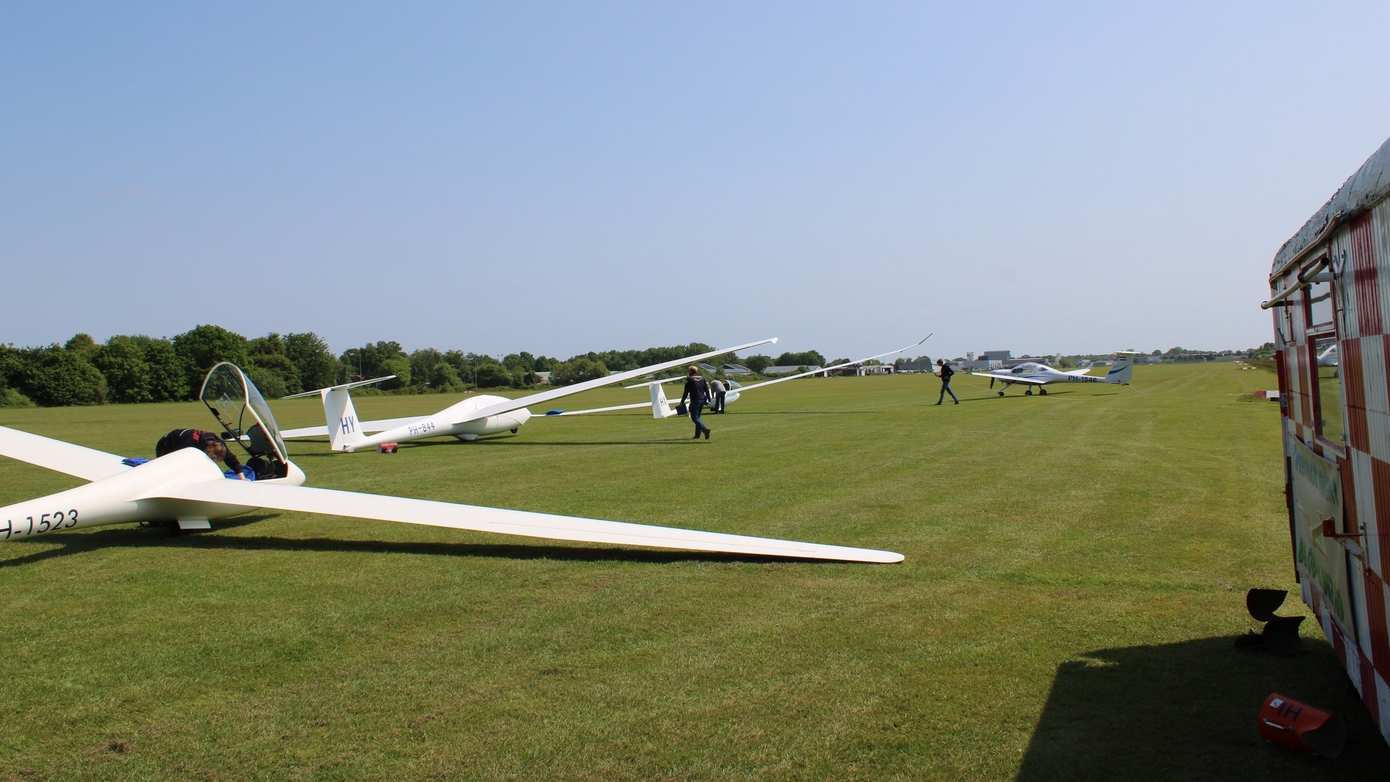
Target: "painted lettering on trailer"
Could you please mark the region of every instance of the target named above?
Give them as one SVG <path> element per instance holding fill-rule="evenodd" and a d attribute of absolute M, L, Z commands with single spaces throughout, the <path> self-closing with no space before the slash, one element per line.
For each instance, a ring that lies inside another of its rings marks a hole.
<path fill-rule="evenodd" d="M 61 510 L 49 513 L 40 514 L 37 518 L 33 516 L 27 516 L 17 523 L 11 519 L 6 519 L 4 527 L 0 529 L 3 534 L 3 540 L 7 540 L 12 536 L 17 536 L 41 534 L 64 528 L 71 528 L 77 526 L 78 514 L 77 509 L 73 508 L 66 511 Z"/>

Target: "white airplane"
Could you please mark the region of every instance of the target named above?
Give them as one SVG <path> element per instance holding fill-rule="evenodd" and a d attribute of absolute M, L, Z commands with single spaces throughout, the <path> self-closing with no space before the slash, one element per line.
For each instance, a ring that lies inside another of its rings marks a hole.
<path fill-rule="evenodd" d="M 1317 356 L 1317 366 L 1339 368 L 1339 356 L 1338 345 L 1334 343 Z"/>
<path fill-rule="evenodd" d="M 482 436 L 509 431 L 514 434 L 533 416 L 527 407 L 721 355 L 777 342 L 778 338 L 774 337 L 649 366 L 513 399 L 492 395 L 471 396 L 429 416 L 368 421 L 359 421 L 349 392 L 351 388 L 383 381 L 393 376 L 350 383 L 293 395 L 288 398 L 318 394 L 322 398 L 326 423 L 325 427 L 310 427 L 284 431 L 283 438 L 293 438 L 328 435 L 332 451 L 350 451 L 430 437 L 452 435 L 463 441 L 472 441 Z"/>
<path fill-rule="evenodd" d="M 1089 375 L 1089 367 L 1068 372 L 1059 370 L 1038 362 L 1025 362 L 1006 371 L 994 372 L 970 372 L 975 376 L 991 378 L 990 387 L 993 388 L 995 381 L 1004 382 L 1004 389 L 998 390 L 998 396 L 1003 397 L 1007 388 L 1016 383 L 1026 386 L 1025 395 L 1033 395 L 1033 387 L 1038 387 L 1039 395 L 1048 395 L 1045 385 L 1053 383 L 1092 383 L 1127 384 L 1131 382 L 1133 361 L 1129 357 L 1136 354 L 1121 352 L 1118 359 L 1110 366 L 1105 376 Z"/>
<path fill-rule="evenodd" d="M 252 383 L 233 365 L 224 363 L 214 367 L 204 385 L 203 400 L 230 434 L 227 443 L 240 442 L 269 478 L 251 481 L 227 479 L 218 465 L 199 449 L 185 448 L 144 463 L 94 449 L 0 426 L 0 455 L 89 480 L 85 485 L 0 508 L 0 540 L 8 541 L 56 532 L 117 523 L 175 521 L 180 529 L 210 529 L 210 520 L 264 508 L 416 524 L 547 539 L 792 558 L 882 563 L 901 562 L 902 555 L 892 552 L 654 526 L 352 492 L 304 487 L 305 473 L 285 457 L 284 445 L 269 409 Z"/>
<path fill-rule="evenodd" d="M 650 406 L 654 418 L 662 419 L 678 415 L 675 404 L 666 397 L 663 386 L 667 383 L 684 382 L 684 376 L 650 381 L 625 387 L 627 389 L 648 388 L 650 396 L 650 401 L 598 408 L 571 411 L 553 410 L 547 412 L 546 416 L 570 416 L 638 409 Z M 921 345 L 931 338 L 931 334 L 918 342 L 897 349 L 819 369 L 744 386 L 732 380 L 726 380 L 728 388 L 725 399 L 726 406 L 737 401 L 743 393 L 808 376 L 822 374 L 902 352 Z"/>

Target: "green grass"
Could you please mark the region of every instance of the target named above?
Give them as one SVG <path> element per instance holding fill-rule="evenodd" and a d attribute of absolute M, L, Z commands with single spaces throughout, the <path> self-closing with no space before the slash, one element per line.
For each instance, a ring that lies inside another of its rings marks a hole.
<path fill-rule="evenodd" d="M 1315 625 L 1305 622 L 1305 652 L 1294 660 L 1237 654 L 1231 640 L 1251 627 L 1242 603 L 1248 586 L 1292 589 L 1285 612 L 1299 612 L 1283 506 L 1278 407 L 1246 396 L 1274 383 L 1272 374 L 1218 366 L 1139 367 L 1134 387 L 1062 386 L 1046 397 L 996 399 L 980 378 L 958 377 L 963 405 L 935 407 L 937 380 L 923 376 L 799 381 L 750 395 L 709 420 L 713 441 L 690 442 L 688 423 L 636 414 L 534 420 L 516 436 L 464 445 L 445 438 L 402 447 L 398 455 L 328 453 L 325 441 L 291 446 L 313 485 L 901 551 L 907 562 L 892 566 L 786 563 L 542 541 L 286 513 L 252 514 L 191 536 L 121 525 L 0 546 L 0 594 L 5 594 L 0 778 L 195 779 L 581 778 L 586 779 L 1059 779 L 1382 778 L 1390 760 Z M 0 411 L 0 423 L 120 453 L 148 454 L 162 432 L 211 420 L 194 404 Z M 1254 731 L 1259 702 L 1274 689 L 1348 716 L 1353 740 L 1340 761 L 1317 761 L 1263 745 Z M 0 505 L 75 485 L 62 476 L 8 460 L 0 461 Z M 433 412 L 453 397 L 367 397 L 358 404 L 363 418 Z M 321 422 L 316 400 L 274 403 L 284 427 Z M 641 398 L 616 389 L 568 401 L 571 408 Z"/>

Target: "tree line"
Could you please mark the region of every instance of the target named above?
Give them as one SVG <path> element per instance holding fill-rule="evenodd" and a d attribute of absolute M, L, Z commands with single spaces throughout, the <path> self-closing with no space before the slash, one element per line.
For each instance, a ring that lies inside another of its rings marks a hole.
<path fill-rule="evenodd" d="M 243 368 L 266 397 L 273 398 L 351 381 L 396 375 L 378 388 L 386 393 L 428 393 L 459 392 L 471 388 L 530 387 L 538 382 L 537 372 L 549 372 L 552 385 L 567 385 L 715 349 L 703 343 L 618 351 L 588 352 L 564 361 L 523 351 L 496 358 L 485 354 L 429 348 L 406 352 L 397 341 L 381 341 L 349 349 L 335 356 L 324 339 L 311 332 L 246 337 L 216 325 L 200 325 L 171 338 L 119 334 L 100 344 L 82 332 L 62 344 L 24 348 L 0 344 L 0 406 L 51 406 L 180 401 L 195 399 L 208 370 L 219 361 L 229 361 Z M 820 353 L 810 351 L 776 357 L 752 356 L 741 362 L 757 372 L 771 365 L 825 365 Z"/>

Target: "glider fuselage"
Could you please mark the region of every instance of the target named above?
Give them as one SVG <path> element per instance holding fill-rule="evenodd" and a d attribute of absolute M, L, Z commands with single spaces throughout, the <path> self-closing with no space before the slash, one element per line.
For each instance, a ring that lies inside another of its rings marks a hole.
<path fill-rule="evenodd" d="M 24 501 L 0 508 L 0 540 L 39 535 L 54 531 L 140 521 L 202 521 L 245 513 L 245 507 L 163 498 L 157 495 L 171 486 L 228 480 L 216 464 L 198 449 L 185 448 L 110 477 L 50 495 Z M 305 474 L 291 462 L 287 477 L 262 482 L 296 486 L 305 483 Z"/>
<path fill-rule="evenodd" d="M 465 440 L 473 440 L 481 436 L 516 431 L 532 417 L 530 411 L 525 408 L 467 421 L 475 411 L 507 401 L 505 397 L 493 395 L 480 395 L 462 400 L 438 412 L 350 443 L 343 449 L 350 452 L 360 448 L 374 447 L 382 444 L 438 436 L 455 436 Z M 350 415 L 338 422 L 344 434 L 350 433 L 356 422 Z"/>

